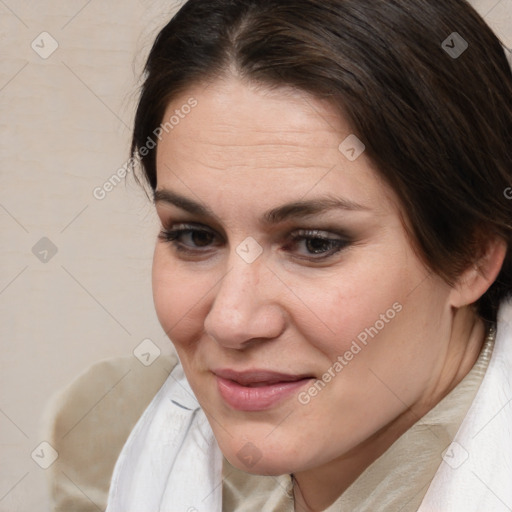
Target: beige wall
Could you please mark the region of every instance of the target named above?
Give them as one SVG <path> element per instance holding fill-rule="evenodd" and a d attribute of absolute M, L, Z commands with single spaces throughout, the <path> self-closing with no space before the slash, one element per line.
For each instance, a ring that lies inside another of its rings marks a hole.
<path fill-rule="evenodd" d="M 99 201 L 92 193 L 125 163 L 136 94 L 137 75 L 156 30 L 174 11 L 178 2 L 141 0 L 45 0 L 6 0 L 0 2 L 0 131 L 0 227 L 3 239 L 0 272 L 0 336 L 2 340 L 0 379 L 0 512 L 48 510 L 44 472 L 30 456 L 42 440 L 40 419 L 49 397 L 97 360 L 131 353 L 142 340 L 150 338 L 164 353 L 171 351 L 154 314 L 150 286 L 151 252 L 157 227 L 152 208 L 133 180 L 119 185 Z M 512 48 L 512 0 L 475 0 L 474 4 L 499 33 L 507 46 Z M 54 43 L 44 30 L 59 44 L 57 50 L 48 57 Z M 58 252 L 52 256 L 53 245 Z"/>

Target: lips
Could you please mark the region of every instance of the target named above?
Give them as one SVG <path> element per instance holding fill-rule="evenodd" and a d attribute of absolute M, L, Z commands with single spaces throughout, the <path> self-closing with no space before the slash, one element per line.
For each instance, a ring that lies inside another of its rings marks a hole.
<path fill-rule="evenodd" d="M 218 390 L 221 396 L 228 405 L 237 410 L 248 411 L 259 411 L 271 408 L 290 396 L 315 378 L 309 374 L 301 374 L 295 375 L 263 370 L 254 370 L 243 372 L 239 372 L 229 369 L 220 369 L 213 372 L 216 376 Z"/>

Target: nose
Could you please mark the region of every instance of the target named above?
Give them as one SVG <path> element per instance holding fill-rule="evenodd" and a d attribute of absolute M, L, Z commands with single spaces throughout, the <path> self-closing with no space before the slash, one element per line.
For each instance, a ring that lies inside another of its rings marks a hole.
<path fill-rule="evenodd" d="M 279 283 L 278 279 L 265 265 L 261 258 L 251 263 L 247 263 L 236 254 L 230 260 L 229 270 L 218 284 L 213 296 L 211 305 L 204 322 L 205 333 L 212 337 L 217 343 L 226 348 L 243 349 L 259 341 L 275 339 L 283 332 L 286 323 L 284 312 L 278 300 L 280 294 L 276 287 Z"/>

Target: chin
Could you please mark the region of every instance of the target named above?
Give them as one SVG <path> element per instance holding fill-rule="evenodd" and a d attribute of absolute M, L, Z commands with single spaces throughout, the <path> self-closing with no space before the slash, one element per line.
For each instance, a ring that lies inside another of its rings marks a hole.
<path fill-rule="evenodd" d="M 297 472 L 308 468 L 308 463 L 304 459 L 305 453 L 297 454 L 296 448 L 290 447 L 289 451 L 283 450 L 282 446 L 270 445 L 263 447 L 259 446 L 249 441 L 245 441 L 232 443 L 232 439 L 228 446 L 220 444 L 221 451 L 232 466 L 244 472 L 256 475 L 275 476 Z"/>
<path fill-rule="evenodd" d="M 263 455 L 261 459 L 253 465 L 246 463 L 238 457 L 237 453 L 233 453 L 225 457 L 229 461 L 231 465 L 240 470 L 250 474 L 264 476 L 278 476 L 286 474 L 290 474 L 297 470 L 294 464 L 288 464 L 284 461 L 280 460 L 275 460 L 275 453 L 272 459 Z"/>

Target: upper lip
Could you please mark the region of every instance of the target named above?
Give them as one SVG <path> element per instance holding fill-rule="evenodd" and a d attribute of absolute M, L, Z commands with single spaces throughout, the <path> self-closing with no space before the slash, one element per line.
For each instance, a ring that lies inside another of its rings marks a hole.
<path fill-rule="evenodd" d="M 288 374 L 261 369 L 257 369 L 245 371 L 237 371 L 230 369 L 220 369 L 212 371 L 214 374 L 222 378 L 234 381 L 243 386 L 265 383 L 268 384 L 272 384 L 280 382 L 291 382 L 301 380 L 307 378 L 313 378 L 312 374 Z"/>

